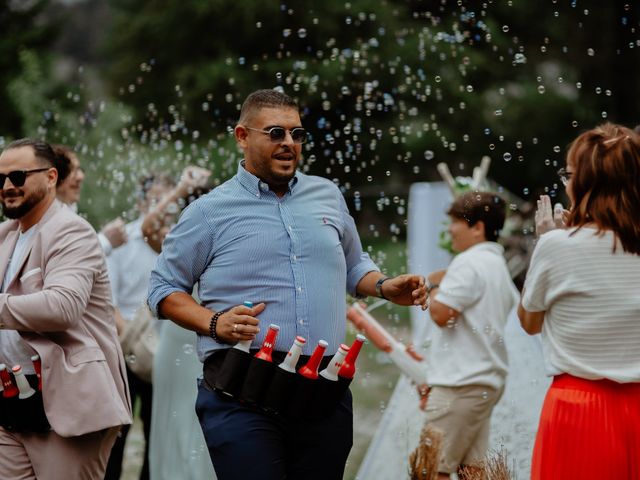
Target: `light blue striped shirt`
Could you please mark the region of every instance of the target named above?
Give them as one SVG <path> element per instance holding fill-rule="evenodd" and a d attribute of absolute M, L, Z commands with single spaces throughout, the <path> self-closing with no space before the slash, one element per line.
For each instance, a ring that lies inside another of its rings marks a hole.
<path fill-rule="evenodd" d="M 346 311 L 345 290 L 355 296 L 357 285 L 365 274 L 379 270 L 367 253 L 363 252 L 357 230 L 340 191 L 330 180 L 297 172 L 289 184 L 289 191 L 279 199 L 266 184 L 250 173 L 240 163 L 237 175 L 190 205 L 165 239 L 162 252 L 151 275 L 148 304 L 155 312 L 161 300 L 176 291 L 191 293 L 194 286 L 198 282 L 198 296 L 204 306 L 215 311 L 225 310 L 248 301 L 266 303 L 266 309 L 258 316 L 261 330 L 251 347 L 259 348 L 271 323 L 281 327 L 274 350 L 287 352 L 298 334 L 307 340 L 302 354 L 310 355 L 321 338 L 328 342 L 327 354 L 333 354 L 344 340 Z M 213 351 L 230 346 L 215 342 L 210 337 L 198 335 L 198 355 L 203 362 Z"/>

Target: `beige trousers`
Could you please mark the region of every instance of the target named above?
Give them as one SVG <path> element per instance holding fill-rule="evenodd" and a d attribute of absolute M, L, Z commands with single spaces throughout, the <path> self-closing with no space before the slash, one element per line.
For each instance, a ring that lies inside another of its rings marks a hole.
<path fill-rule="evenodd" d="M 443 434 L 442 446 L 439 469 L 440 473 L 449 473 L 456 472 L 461 465 L 476 465 L 484 459 L 487 452 L 489 440 L 491 412 L 502 395 L 504 387 L 498 390 L 487 386 L 477 385 L 459 387 L 453 387 L 435 386 L 431 388 L 426 407 L 426 423 L 440 430 Z"/>
<path fill-rule="evenodd" d="M 8 480 L 102 480 L 104 475 L 110 452 L 120 428 L 115 427 L 79 436 L 64 438 L 52 431 L 45 433 L 24 433 L 10 432 L 0 426 L 0 478 Z"/>

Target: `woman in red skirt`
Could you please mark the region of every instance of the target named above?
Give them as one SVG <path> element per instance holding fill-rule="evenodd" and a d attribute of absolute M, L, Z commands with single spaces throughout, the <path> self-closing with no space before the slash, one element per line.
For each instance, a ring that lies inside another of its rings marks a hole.
<path fill-rule="evenodd" d="M 540 237 L 533 254 L 518 312 L 523 328 L 532 335 L 541 332 L 546 368 L 554 378 L 544 402 L 534 449 L 531 478 L 536 480 L 597 479 L 640 479 L 640 136 L 628 128 L 608 123 L 580 135 L 568 149 L 566 168 L 559 172 L 572 206 L 565 216 L 566 228 L 552 229 Z M 555 226 L 549 197 L 543 196 L 538 203 L 536 223 L 539 230 Z M 556 214 L 556 225 L 563 220 Z"/>

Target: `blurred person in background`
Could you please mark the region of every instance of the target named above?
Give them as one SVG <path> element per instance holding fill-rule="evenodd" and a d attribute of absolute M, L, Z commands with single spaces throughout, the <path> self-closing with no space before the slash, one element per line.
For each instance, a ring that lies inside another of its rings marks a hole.
<path fill-rule="evenodd" d="M 150 479 L 155 480 L 198 480 L 202 479 L 215 480 L 215 473 L 208 454 L 204 437 L 194 409 L 197 393 L 197 383 L 195 379 L 201 374 L 202 366 L 196 354 L 196 334 L 171 322 L 159 322 L 159 339 L 153 365 L 153 398 L 149 449 Z M 164 238 L 182 210 L 186 206 L 210 189 L 207 182 L 212 172 L 203 168 L 191 166 L 184 169 L 179 183 L 152 208 L 144 218 L 142 225 L 143 236 L 150 246 L 159 253 Z"/>
<path fill-rule="evenodd" d="M 563 216 L 552 213 L 550 198 L 544 195 L 538 202 L 537 231 L 542 232 L 532 256 L 518 312 L 522 326 L 530 334 L 541 333 L 546 369 L 553 380 L 543 404 L 533 455 L 531 478 L 535 480 L 586 479 L 640 479 L 640 281 L 640 137 L 633 130 L 608 122 L 578 136 L 569 147 L 565 167 L 558 172 L 571 204 L 564 220 L 564 228 L 556 228 Z"/>
<path fill-rule="evenodd" d="M 147 244 L 142 235 L 141 226 L 144 216 L 153 205 L 174 186 L 174 181 L 167 175 L 152 174 L 141 178 L 139 182 L 136 206 L 138 218 L 124 226 L 127 242 L 115 248 L 107 258 L 107 266 L 112 288 L 113 301 L 116 307 L 116 320 L 118 324 L 118 330 L 122 335 L 139 308 L 144 304 L 150 272 L 154 265 L 157 255 Z M 139 478 L 143 480 L 149 480 L 149 467 L 148 454 L 152 401 L 152 386 L 148 379 L 142 378 L 125 362 L 132 403 L 142 422 L 145 442 L 144 457 L 143 464 Z M 124 428 L 116 441 L 110 456 L 105 477 L 106 480 L 116 480 L 120 478 L 122 469 L 122 462 L 126 440 L 129 430 L 128 426 Z"/>
<path fill-rule="evenodd" d="M 157 252 L 148 245 L 142 226 L 152 212 L 156 211 L 166 205 L 167 198 L 183 198 L 199 184 L 194 178 L 194 171 L 203 176 L 202 170 L 209 176 L 210 171 L 187 166 L 178 184 L 167 174 L 154 173 L 141 178 L 138 185 L 136 209 L 139 217 L 125 226 L 127 242 L 113 250 L 107 261 L 108 270 L 111 283 L 119 330 L 123 334 L 140 307 L 146 308 L 145 302 L 148 286 L 149 275 L 155 264 Z M 145 480 L 150 478 L 149 452 L 153 402 L 153 388 L 151 378 L 144 378 L 137 374 L 132 363 L 137 359 L 133 358 L 125 362 L 133 405 L 138 401 L 139 414 L 143 427 L 145 443 L 143 464 L 139 478 Z M 105 480 L 115 480 L 120 478 L 122 470 L 122 463 L 129 427 L 125 427 L 114 445 L 105 476 Z M 172 440 L 172 432 L 164 432 Z"/>
<path fill-rule="evenodd" d="M 80 199 L 82 186 L 85 179 L 85 172 L 81 166 L 77 154 L 70 148 L 65 145 L 51 145 L 60 159 L 59 164 L 67 164 L 62 168 L 66 171 L 60 177 L 56 190 L 58 200 L 67 205 L 75 212 L 78 213 L 78 203 Z M 127 239 L 124 220 L 119 217 L 104 225 L 98 233 L 98 237 L 101 245 L 106 255 L 109 256 L 112 250 L 126 242 Z"/>
<path fill-rule="evenodd" d="M 447 213 L 451 220 L 449 228 L 453 250 L 457 253 L 446 270 L 433 272 L 427 276 L 427 289 L 430 299 L 429 311 L 432 320 L 439 327 L 434 333 L 427 362 L 429 387 L 428 396 L 421 406 L 425 411 L 425 423 L 440 430 L 443 436 L 438 475 L 438 479 L 448 479 L 451 473 L 482 473 L 482 463 L 488 450 L 491 414 L 503 393 L 508 369 L 507 349 L 504 341 L 505 329 L 509 314 L 517 304 L 518 292 L 513 283 L 504 256 L 504 247 L 497 242 L 505 221 L 507 203 L 495 193 L 471 191 L 455 198 Z"/>

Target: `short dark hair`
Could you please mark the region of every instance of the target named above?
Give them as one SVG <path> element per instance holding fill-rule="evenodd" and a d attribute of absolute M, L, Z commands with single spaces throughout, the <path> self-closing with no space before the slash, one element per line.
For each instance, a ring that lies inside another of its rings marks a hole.
<path fill-rule="evenodd" d="M 57 186 L 69 175 L 71 167 L 71 162 L 67 155 L 57 148 L 44 141 L 30 138 L 22 138 L 9 143 L 3 150 L 15 149 L 25 147 L 31 147 L 33 150 L 37 159 L 44 165 L 55 168 L 58 173 Z M 67 151 L 72 152 L 69 148 Z"/>
<path fill-rule="evenodd" d="M 25 147 L 31 147 L 34 151 L 36 157 L 41 163 L 52 167 L 56 167 L 56 154 L 50 144 L 41 140 L 26 138 L 21 138 L 10 143 L 3 149 L 6 150 L 15 149 Z"/>
<path fill-rule="evenodd" d="M 299 106 L 295 100 L 284 93 L 280 91 L 272 89 L 261 89 L 254 92 L 247 96 L 241 108 L 239 123 L 245 123 L 258 111 L 263 108 L 291 108 L 299 110 Z"/>
<path fill-rule="evenodd" d="M 504 224 L 506 216 L 506 203 L 499 195 L 489 192 L 475 192 L 467 192 L 456 198 L 451 205 L 447 213 L 452 218 L 464 220 L 471 226 L 475 225 L 477 222 L 482 221 L 485 227 L 485 237 L 487 241 L 497 241 Z"/>

